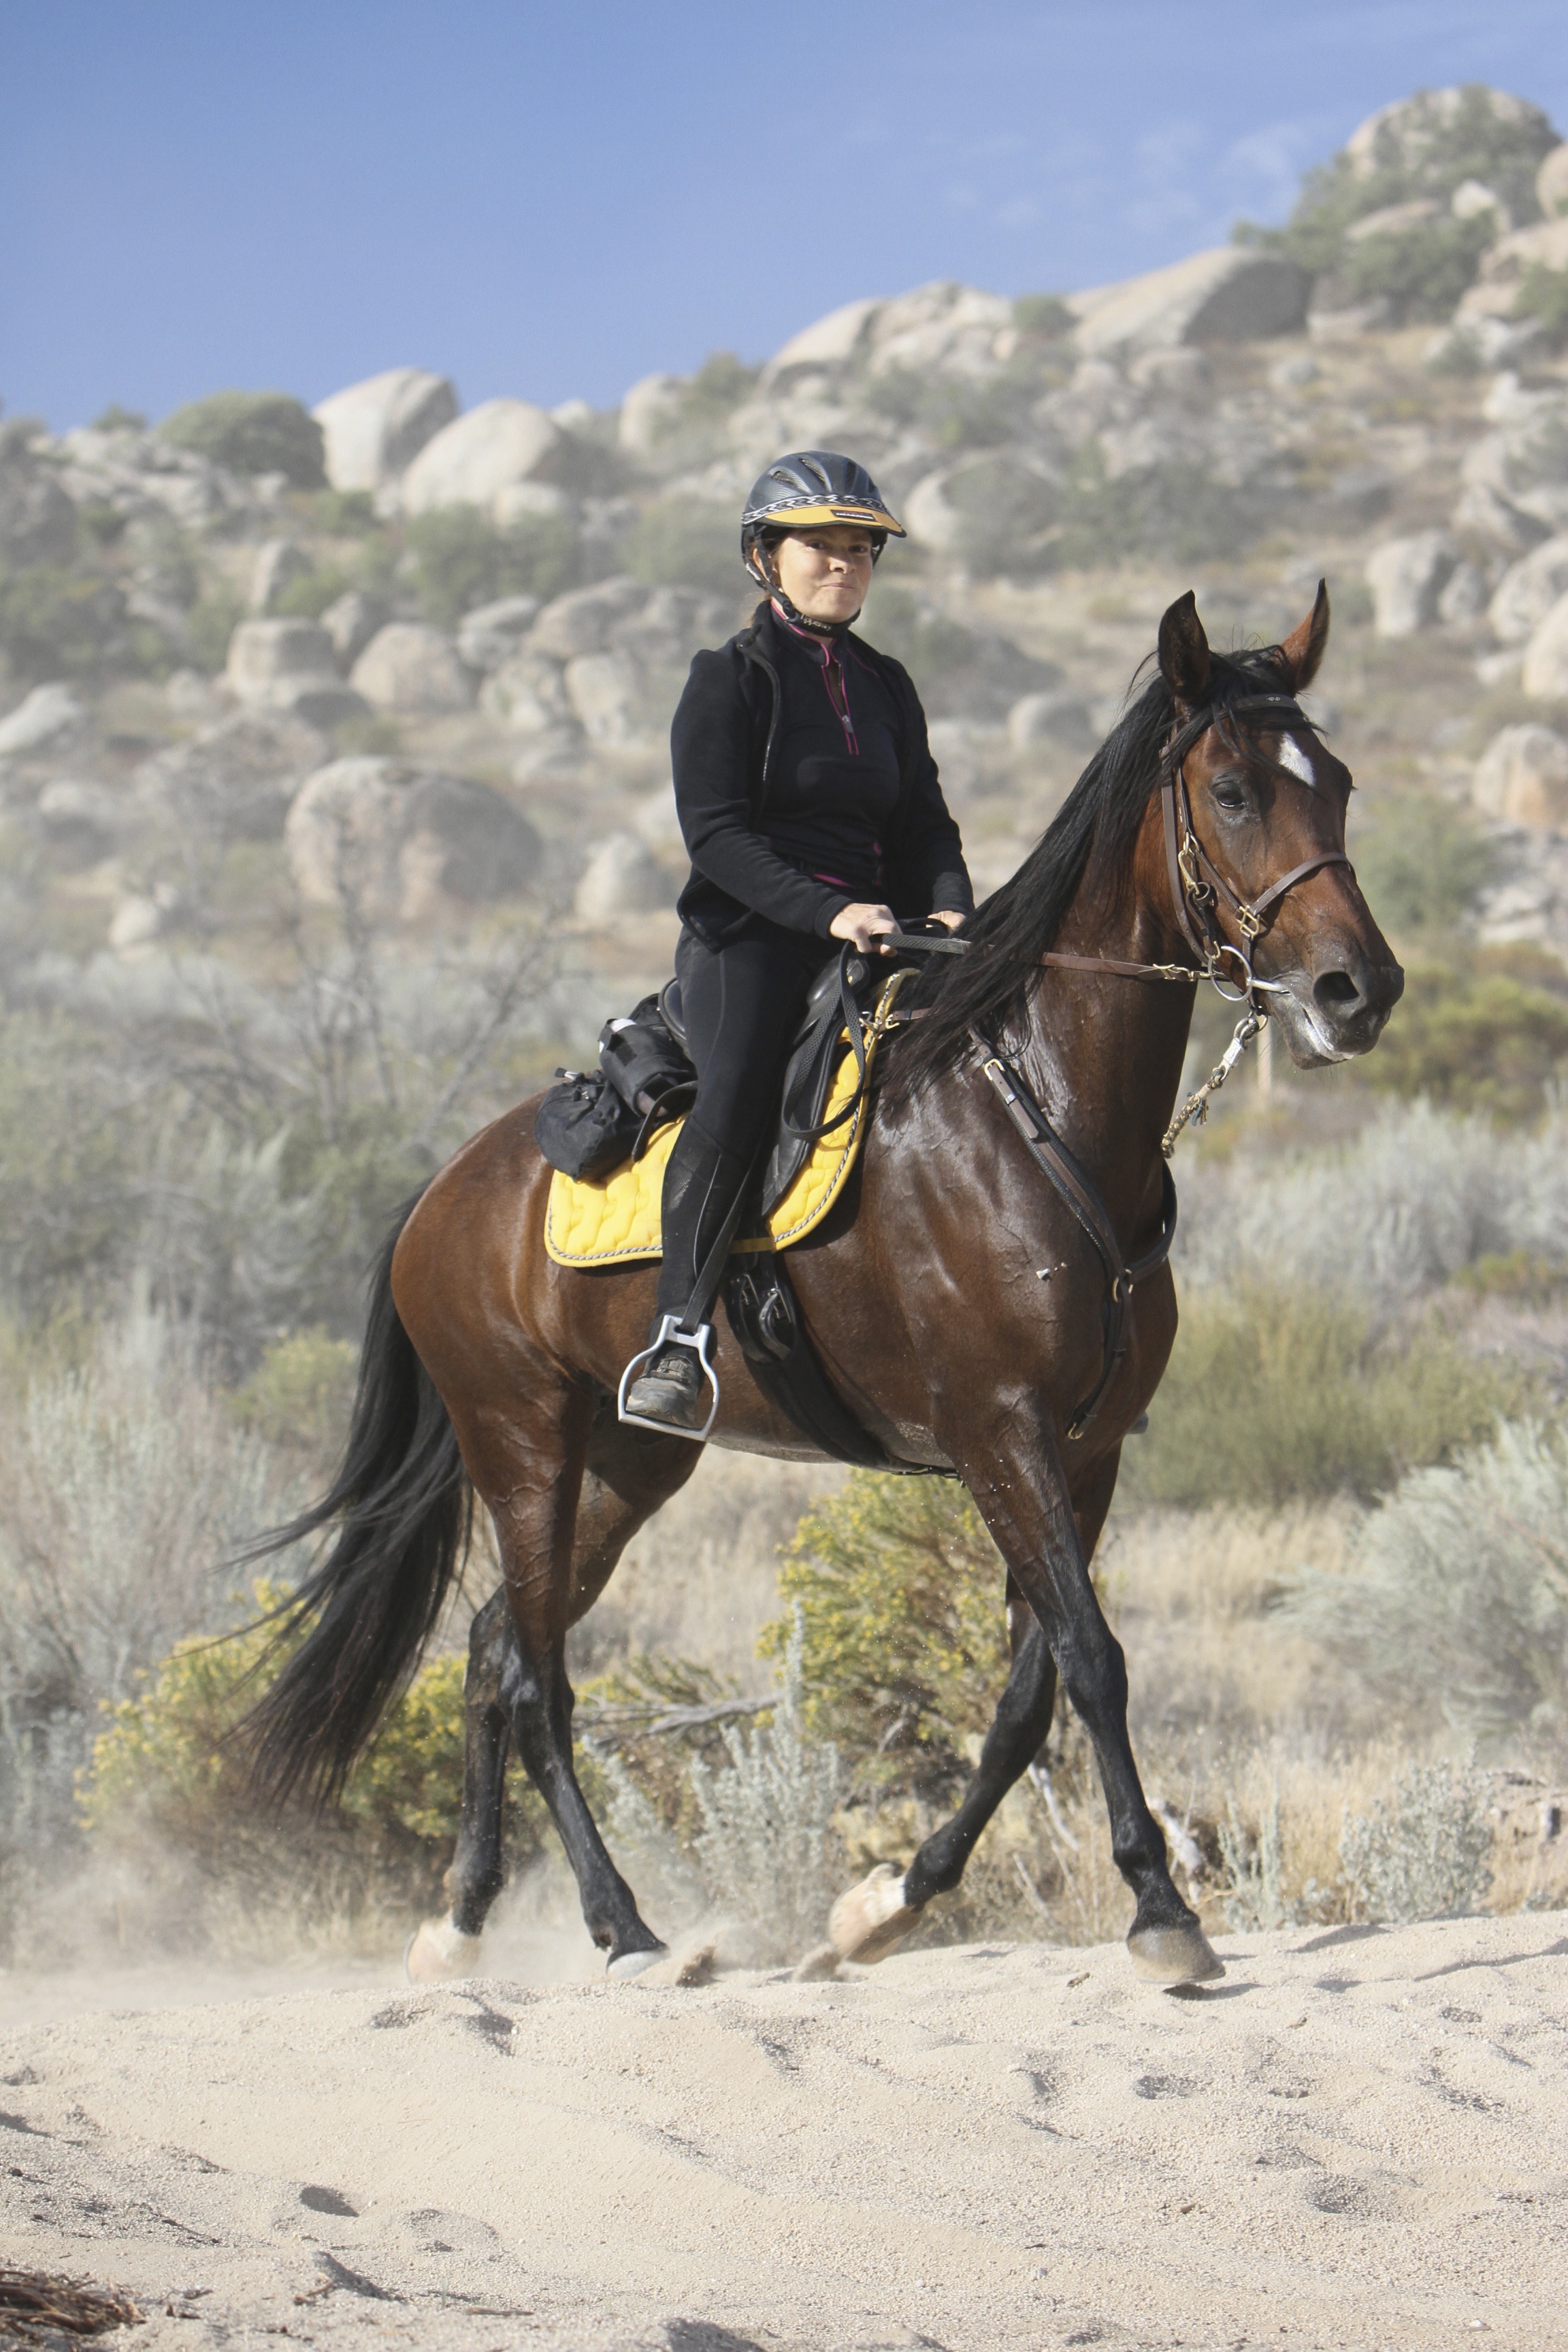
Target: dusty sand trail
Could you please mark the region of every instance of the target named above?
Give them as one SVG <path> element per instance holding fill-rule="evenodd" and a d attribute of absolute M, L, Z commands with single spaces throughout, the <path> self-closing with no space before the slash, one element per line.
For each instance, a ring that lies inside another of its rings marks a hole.
<path fill-rule="evenodd" d="M 134 2346 L 416 2345 L 471 2352 L 526 2345 L 743 2352 L 747 2345 L 830 2352 L 922 2345 L 969 2352 L 1063 2346 L 1562 2347 L 1568 2343 L 1568 1915 L 1227 1938 L 1224 1983 L 1181 1999 L 1140 1985 L 1120 1948 L 970 1947 L 909 1955 L 823 1985 L 740 1972 L 697 1990 L 478 1979 L 434 1991 L 364 1987 L 28 2023 L 0 2034 L 0 2211 L 8 2259 L 124 2284 L 153 2315 Z"/>

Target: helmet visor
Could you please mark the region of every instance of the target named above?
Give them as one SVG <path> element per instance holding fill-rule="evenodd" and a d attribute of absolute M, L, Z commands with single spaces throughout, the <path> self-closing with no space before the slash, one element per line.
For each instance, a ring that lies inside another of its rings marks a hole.
<path fill-rule="evenodd" d="M 756 512 L 747 519 L 754 526 L 791 531 L 815 527 L 857 525 L 902 538 L 908 534 L 895 518 L 879 505 L 843 503 L 802 504 L 781 501 L 778 506 Z"/>

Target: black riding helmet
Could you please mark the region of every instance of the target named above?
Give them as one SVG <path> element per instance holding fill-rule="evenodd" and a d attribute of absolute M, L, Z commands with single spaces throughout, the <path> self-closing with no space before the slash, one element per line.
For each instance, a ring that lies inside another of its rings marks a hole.
<path fill-rule="evenodd" d="M 856 461 L 836 451 L 815 450 L 791 453 L 779 458 L 755 481 L 742 515 L 742 557 L 749 572 L 797 625 L 820 635 L 833 635 L 851 624 L 825 624 L 800 614 L 772 576 L 766 556 L 787 531 L 822 525 L 862 524 L 871 532 L 874 562 L 879 559 L 889 535 L 906 537 L 904 529 L 888 509 L 869 473 Z"/>

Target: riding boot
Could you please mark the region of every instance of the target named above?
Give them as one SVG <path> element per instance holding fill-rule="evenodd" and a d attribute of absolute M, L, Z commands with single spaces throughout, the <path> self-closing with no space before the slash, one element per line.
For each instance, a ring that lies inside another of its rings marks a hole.
<path fill-rule="evenodd" d="M 662 1263 L 648 1346 L 655 1346 L 669 1318 L 696 1337 L 701 1328 L 711 1301 L 699 1301 L 696 1323 L 689 1317 L 695 1287 L 708 1252 L 712 1248 L 748 1175 L 749 1161 L 717 1144 L 689 1117 L 673 1148 L 666 1171 L 661 1206 Z M 626 1392 L 626 1409 L 640 1417 L 691 1431 L 700 1421 L 703 1376 L 697 1351 L 689 1346 L 673 1343 L 657 1352 Z"/>

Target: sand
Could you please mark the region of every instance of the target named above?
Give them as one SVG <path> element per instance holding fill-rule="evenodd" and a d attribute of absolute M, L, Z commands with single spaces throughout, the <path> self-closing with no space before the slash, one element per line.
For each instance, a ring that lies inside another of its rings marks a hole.
<path fill-rule="evenodd" d="M 1066 2346 L 1554 2347 L 1568 2345 L 1568 1914 L 1225 1938 L 1226 1981 L 1181 1999 L 1138 1983 L 1121 1949 L 992 1945 L 915 1952 L 819 1985 L 738 1971 L 696 1990 L 485 1979 L 420 1991 L 373 1984 L 8 2023 L 0 2033 L 0 2209 L 5 2258 L 128 2286 L 150 2316 L 126 2344 L 192 2352 L 277 2340 L 327 2346 L 668 2347 L 668 2352 L 937 2346 L 959 2352 Z"/>

